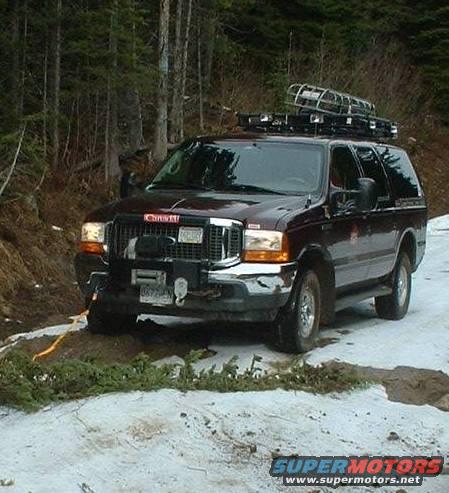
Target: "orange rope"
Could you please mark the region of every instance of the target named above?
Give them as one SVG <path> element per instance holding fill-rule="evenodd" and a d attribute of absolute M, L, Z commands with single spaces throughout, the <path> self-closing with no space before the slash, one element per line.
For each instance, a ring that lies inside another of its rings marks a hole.
<path fill-rule="evenodd" d="M 86 311 L 77 316 L 71 324 L 67 331 L 60 335 L 48 348 L 41 352 L 34 355 L 32 359 L 34 361 L 42 357 L 46 356 L 54 351 L 63 340 L 67 336 L 71 329 L 79 323 L 81 319 L 89 314 L 89 310 Z"/>

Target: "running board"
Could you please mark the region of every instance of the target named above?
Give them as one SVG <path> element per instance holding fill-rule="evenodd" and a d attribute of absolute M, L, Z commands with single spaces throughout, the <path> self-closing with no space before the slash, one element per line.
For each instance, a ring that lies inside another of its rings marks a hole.
<path fill-rule="evenodd" d="M 392 288 L 384 285 L 382 285 L 368 290 L 364 290 L 359 292 L 350 294 L 336 300 L 336 306 L 335 311 L 337 312 L 350 307 L 362 301 L 375 297 L 388 295 L 392 293 Z"/>

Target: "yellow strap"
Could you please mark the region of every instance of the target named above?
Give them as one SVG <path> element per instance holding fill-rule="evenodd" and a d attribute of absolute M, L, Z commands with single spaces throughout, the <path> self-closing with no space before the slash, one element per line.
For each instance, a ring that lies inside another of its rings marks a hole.
<path fill-rule="evenodd" d="M 75 326 L 78 324 L 81 319 L 89 314 L 89 310 L 86 311 L 77 316 L 71 324 L 68 330 L 59 336 L 48 348 L 41 352 L 34 355 L 32 359 L 34 361 L 42 357 L 46 356 L 54 351 L 57 347 L 63 340 L 71 330 Z"/>

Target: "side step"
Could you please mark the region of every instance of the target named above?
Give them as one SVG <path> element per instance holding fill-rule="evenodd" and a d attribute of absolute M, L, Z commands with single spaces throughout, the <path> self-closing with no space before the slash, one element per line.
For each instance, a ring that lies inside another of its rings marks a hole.
<path fill-rule="evenodd" d="M 392 288 L 384 285 L 380 285 L 370 289 L 361 291 L 344 296 L 336 300 L 336 307 L 335 311 L 337 312 L 350 307 L 362 301 L 375 297 L 388 295 L 392 293 Z"/>

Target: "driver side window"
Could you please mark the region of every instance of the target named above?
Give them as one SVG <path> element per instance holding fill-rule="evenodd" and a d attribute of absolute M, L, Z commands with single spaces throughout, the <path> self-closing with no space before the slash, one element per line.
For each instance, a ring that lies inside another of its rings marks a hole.
<path fill-rule="evenodd" d="M 358 185 L 358 179 L 361 178 L 361 174 L 353 154 L 351 150 L 346 146 L 339 146 L 332 149 L 331 160 L 331 167 L 330 174 L 331 190 L 356 190 Z M 343 194 L 338 196 L 337 206 L 340 208 L 350 208 L 354 199 L 348 195 Z"/>

